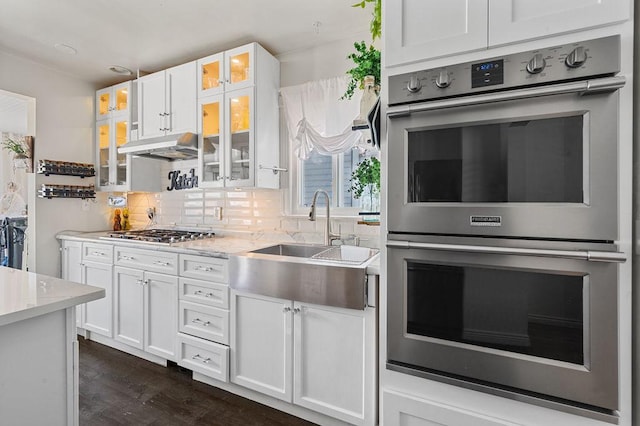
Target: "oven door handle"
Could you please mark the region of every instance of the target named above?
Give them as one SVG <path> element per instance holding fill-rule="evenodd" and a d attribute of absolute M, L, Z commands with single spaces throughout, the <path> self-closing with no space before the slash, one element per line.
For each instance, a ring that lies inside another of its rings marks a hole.
<path fill-rule="evenodd" d="M 408 115 L 412 113 L 458 107 L 470 106 L 496 102 L 562 94 L 568 94 L 575 93 L 581 95 L 593 93 L 608 92 L 614 91 L 624 86 L 626 82 L 625 77 L 609 77 L 593 80 L 565 83 L 549 86 L 545 86 L 470 96 L 416 104 L 389 107 L 386 115 L 390 118 L 395 118 Z"/>
<path fill-rule="evenodd" d="M 561 258 L 602 262 L 622 263 L 627 260 L 625 253 L 584 250 L 562 250 L 544 249 L 512 248 L 487 246 L 465 245 L 433 243 L 425 243 L 406 241 L 389 240 L 385 245 L 390 248 L 421 249 L 488 254 L 515 255 Z"/>

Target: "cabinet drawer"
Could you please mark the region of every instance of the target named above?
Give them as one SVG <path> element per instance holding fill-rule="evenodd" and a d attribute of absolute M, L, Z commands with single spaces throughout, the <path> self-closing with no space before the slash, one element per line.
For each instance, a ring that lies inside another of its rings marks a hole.
<path fill-rule="evenodd" d="M 221 283 L 228 283 L 228 260 L 226 259 L 180 254 L 180 276 L 199 279 Z"/>
<path fill-rule="evenodd" d="M 221 284 L 181 277 L 179 280 L 179 298 L 186 301 L 198 303 L 222 309 L 228 309 L 229 305 L 229 290 L 227 284 Z"/>
<path fill-rule="evenodd" d="M 158 272 L 173 275 L 177 275 L 178 267 L 178 254 L 160 251 L 135 249 L 115 246 L 115 264 L 119 266 L 124 266 L 132 268 L 141 269 L 147 271 Z"/>
<path fill-rule="evenodd" d="M 109 264 L 113 263 L 113 245 L 94 243 L 88 243 L 83 243 L 82 256 L 82 261 L 89 261 Z"/>
<path fill-rule="evenodd" d="M 179 331 L 187 334 L 223 344 L 228 344 L 229 340 L 229 311 L 202 305 L 185 301 L 179 301 L 180 308 L 179 315 Z"/>
<path fill-rule="evenodd" d="M 178 364 L 184 367 L 207 376 L 224 382 L 228 382 L 228 368 L 229 348 L 222 345 L 179 333 L 178 336 Z"/>

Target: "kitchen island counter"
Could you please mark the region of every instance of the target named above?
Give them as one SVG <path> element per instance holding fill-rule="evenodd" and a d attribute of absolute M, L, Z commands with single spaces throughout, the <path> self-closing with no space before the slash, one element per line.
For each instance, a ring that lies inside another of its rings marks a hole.
<path fill-rule="evenodd" d="M 75 323 L 75 306 L 104 297 L 106 293 L 103 289 L 33 273 L 0 266 L 0 360 L 0 379 L 2 424 L 23 425 L 45 424 L 50 425 L 78 425 L 78 346 Z"/>
<path fill-rule="evenodd" d="M 61 310 L 104 297 L 105 293 L 101 288 L 76 283 L 48 276 L 0 266 L 0 327 L 13 323 Z"/>

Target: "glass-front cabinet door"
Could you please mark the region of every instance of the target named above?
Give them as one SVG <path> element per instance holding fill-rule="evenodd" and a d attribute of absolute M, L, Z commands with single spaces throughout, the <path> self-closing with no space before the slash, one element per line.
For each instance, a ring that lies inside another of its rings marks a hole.
<path fill-rule="evenodd" d="M 224 89 L 225 76 L 224 71 L 224 53 L 220 53 L 197 60 L 198 74 L 198 97 L 214 95 L 222 92 Z"/>
<path fill-rule="evenodd" d="M 119 186 L 123 186 L 127 184 L 127 161 L 126 154 L 117 154 L 117 148 L 127 142 L 128 126 L 128 121 L 125 117 L 118 119 L 116 118 L 97 122 L 96 129 L 96 139 L 98 147 L 98 185 L 101 189 L 116 190 L 120 190 Z"/>
<path fill-rule="evenodd" d="M 227 132 L 229 144 L 229 148 L 227 153 L 227 163 L 230 166 L 226 174 L 229 181 L 226 185 L 235 186 L 242 186 L 251 185 L 253 177 L 252 160 L 253 162 L 253 88 L 248 88 L 228 93 L 225 97 L 226 106 L 229 112 L 226 118 L 228 128 Z"/>
<path fill-rule="evenodd" d="M 126 154 L 121 154 L 117 152 L 117 148 L 123 145 L 127 142 L 128 126 L 127 120 L 123 118 L 122 120 L 114 119 L 114 143 L 113 154 L 115 158 L 115 182 L 118 186 L 127 184 L 127 159 Z"/>
<path fill-rule="evenodd" d="M 127 113 L 130 105 L 129 96 L 131 92 L 131 82 L 127 82 L 96 91 L 96 119 L 99 120 L 106 119 L 116 115 Z"/>
<path fill-rule="evenodd" d="M 225 169 L 224 164 L 225 155 L 223 153 L 225 149 L 224 130 L 224 108 L 222 95 L 205 97 L 198 100 L 199 110 L 198 122 L 201 152 L 201 171 L 200 186 L 224 186 L 224 173 Z"/>
<path fill-rule="evenodd" d="M 97 133 L 96 138 L 98 146 L 98 159 L 99 163 L 97 172 L 98 178 L 98 185 L 101 187 L 106 187 L 110 185 L 110 151 L 111 128 L 109 120 L 97 123 L 96 129 Z"/>
<path fill-rule="evenodd" d="M 254 84 L 255 59 L 254 55 L 255 49 L 255 44 L 253 43 L 248 45 L 242 46 L 225 52 L 226 90 L 234 90 L 250 86 Z"/>

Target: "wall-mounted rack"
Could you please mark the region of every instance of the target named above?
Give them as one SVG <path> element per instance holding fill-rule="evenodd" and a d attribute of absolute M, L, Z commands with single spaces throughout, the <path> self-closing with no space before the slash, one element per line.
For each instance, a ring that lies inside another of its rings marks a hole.
<path fill-rule="evenodd" d="M 58 161 L 50 160 L 39 160 L 38 163 L 37 173 L 47 175 L 45 176 L 54 175 L 63 175 L 76 176 L 82 178 L 95 176 L 95 169 L 94 164 Z"/>
<path fill-rule="evenodd" d="M 95 186 L 93 185 L 84 186 L 72 185 L 50 184 L 42 184 L 41 188 L 38 191 L 38 197 L 50 199 L 55 198 L 77 198 L 84 199 L 95 198 Z"/>

